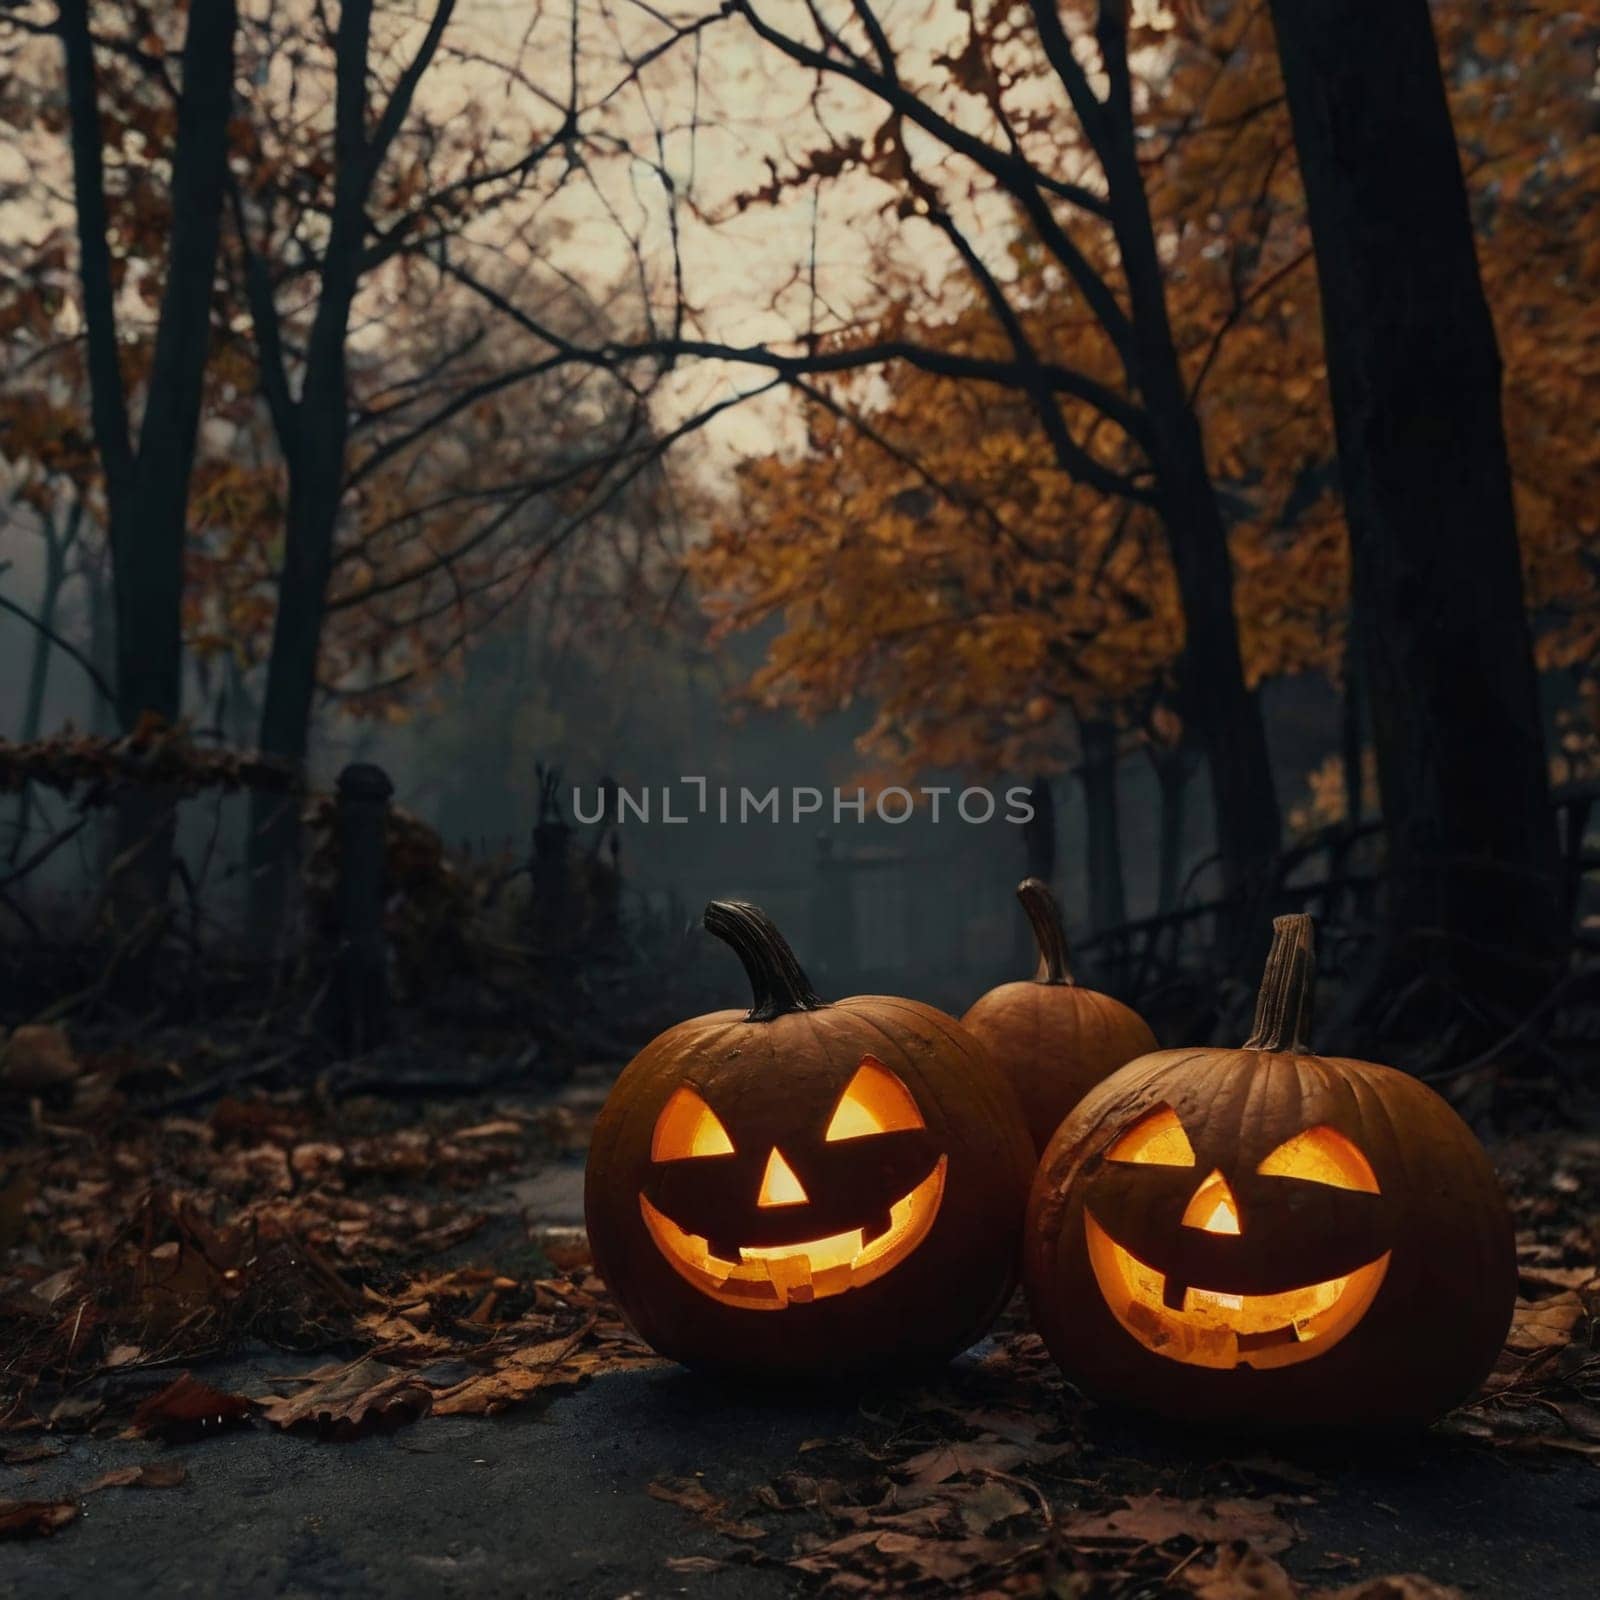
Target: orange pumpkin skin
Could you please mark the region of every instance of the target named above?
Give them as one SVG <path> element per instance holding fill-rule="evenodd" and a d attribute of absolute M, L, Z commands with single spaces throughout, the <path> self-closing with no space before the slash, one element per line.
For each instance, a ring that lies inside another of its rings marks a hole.
<path fill-rule="evenodd" d="M 952 1017 L 912 1000 L 869 995 L 827 1004 L 816 999 L 781 939 L 755 908 L 714 902 L 706 921 L 745 957 L 758 997 L 753 1012 L 724 1011 L 682 1022 L 647 1045 L 621 1074 L 596 1124 L 586 1173 L 585 1213 L 596 1266 L 629 1323 L 657 1351 L 680 1362 L 754 1374 L 796 1376 L 947 1359 L 983 1336 L 1009 1298 L 1017 1279 L 1021 1224 L 1034 1158 L 1014 1095 L 987 1067 L 981 1048 Z M 865 1247 L 810 1277 L 792 1265 L 727 1267 L 751 1250 L 770 1253 L 848 1237 L 859 1227 Z M 832 1138 L 862 1072 L 886 1085 L 901 1113 L 891 1132 L 872 1132 L 857 1108 L 846 1138 Z M 678 1107 L 692 1103 L 711 1132 L 699 1156 L 662 1143 Z M 792 972 L 771 971 L 771 940 L 776 940 Z"/>
<path fill-rule="evenodd" d="M 1246 1048 L 1161 1051 L 1130 1063 L 1088 1094 L 1051 1140 L 1035 1178 L 1025 1227 L 1024 1278 L 1037 1327 L 1066 1376 L 1100 1398 L 1178 1418 L 1268 1427 L 1390 1427 L 1425 1423 L 1472 1395 L 1502 1349 L 1517 1289 L 1513 1225 L 1487 1155 L 1455 1111 L 1416 1078 L 1374 1063 L 1316 1056 L 1299 1044 L 1309 1009 L 1309 918 L 1280 918 L 1273 957 L 1281 970 L 1300 962 L 1288 1028 L 1259 1024 Z M 1347 1172 L 1333 1184 L 1297 1174 L 1302 1151 L 1320 1141 Z M 1275 1308 L 1289 1301 L 1318 1308 L 1297 1323 Z"/>
<path fill-rule="evenodd" d="M 961 1022 L 985 1047 L 995 1068 L 1008 1078 L 1018 1094 L 1036 1151 L 1042 1153 L 1063 1119 L 1089 1090 L 1126 1062 L 1157 1048 L 1157 1039 L 1143 1019 L 1121 1001 L 1075 984 L 1066 968 L 1066 941 L 1055 902 L 1041 879 L 1027 879 L 1016 891 L 1032 922 L 1042 957 L 1036 978 L 1002 984 L 979 998 L 964 1015 Z"/>

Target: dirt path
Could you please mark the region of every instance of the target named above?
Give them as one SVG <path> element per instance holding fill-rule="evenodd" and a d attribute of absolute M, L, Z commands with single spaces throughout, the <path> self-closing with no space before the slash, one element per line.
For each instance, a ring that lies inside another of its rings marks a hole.
<path fill-rule="evenodd" d="M 180 1456 L 189 1468 L 187 1482 L 172 1490 L 109 1489 L 90 1496 L 84 1516 L 55 1538 L 7 1547 L 0 1561 L 0 1592 L 27 1600 L 63 1596 L 335 1595 L 356 1597 L 505 1596 L 657 1597 L 684 1593 L 716 1600 L 793 1594 L 802 1584 L 781 1561 L 808 1518 L 769 1518 L 765 1538 L 731 1539 L 650 1492 L 650 1485 L 691 1480 L 735 1512 L 779 1470 L 805 1462 L 802 1442 L 862 1429 L 857 1404 L 791 1404 L 729 1395 L 691 1377 L 668 1371 L 608 1376 L 538 1412 L 525 1408 L 492 1420 L 440 1419 L 340 1446 L 264 1429 L 177 1449 L 75 1437 L 54 1460 L 5 1470 L 8 1495 L 66 1495 L 116 1466 Z M 1586 1466 L 1516 1466 L 1469 1446 L 1433 1441 L 1397 1450 L 1256 1462 L 1252 1469 L 1300 1491 L 1287 1519 L 1300 1537 L 1280 1559 L 1296 1575 L 1329 1587 L 1411 1570 L 1488 1600 L 1593 1600 L 1600 1567 L 1600 1478 Z M 1095 1428 L 1100 1449 L 1131 1482 L 1148 1470 L 1172 1481 L 1173 1439 L 1108 1422 Z M 211 1382 L 238 1387 L 295 1364 L 279 1355 L 210 1368 Z M 1220 1464 L 1201 1449 L 1180 1452 L 1176 1490 L 1204 1495 Z M 676 1571 L 667 1562 L 697 1557 L 704 1570 Z"/>

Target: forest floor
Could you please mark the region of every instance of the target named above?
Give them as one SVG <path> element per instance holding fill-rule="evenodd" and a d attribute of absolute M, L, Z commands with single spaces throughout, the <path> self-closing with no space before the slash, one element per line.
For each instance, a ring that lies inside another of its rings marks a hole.
<path fill-rule="evenodd" d="M 148 1085 L 188 1068 L 108 1053 L 86 1059 L 70 1090 L 0 1101 L 0 1536 L 0 1594 L 629 1596 L 964 1595 L 1110 1600 L 1166 1595 L 1215 1600 L 1438 1600 L 1455 1593 L 1506 1600 L 1593 1600 L 1600 1553 L 1600 1137 L 1562 1131 L 1496 1147 L 1517 1213 L 1523 1291 L 1507 1350 L 1483 1395 L 1424 1435 L 1381 1443 L 1269 1441 L 1162 1429 L 1085 1404 L 1062 1381 L 1016 1305 L 993 1337 L 931 1384 L 784 1395 L 742 1393 L 659 1363 L 626 1332 L 588 1266 L 579 1220 L 583 1148 L 614 1067 L 592 1066 L 560 1089 L 411 1102 L 314 1090 L 242 1096 L 154 1115 Z"/>

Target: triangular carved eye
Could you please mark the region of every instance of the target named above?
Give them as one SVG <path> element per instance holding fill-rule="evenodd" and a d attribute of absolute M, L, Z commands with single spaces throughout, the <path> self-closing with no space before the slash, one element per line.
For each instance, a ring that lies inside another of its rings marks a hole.
<path fill-rule="evenodd" d="M 845 1089 L 834 1111 L 825 1135 L 827 1141 L 838 1141 L 897 1131 L 923 1128 L 925 1124 L 913 1098 L 903 1083 L 874 1057 L 867 1055 Z"/>
<path fill-rule="evenodd" d="M 1181 1167 L 1196 1165 L 1195 1153 L 1180 1119 L 1171 1107 L 1163 1104 L 1154 1109 L 1119 1136 L 1106 1152 L 1106 1159 L 1113 1161 Z"/>
<path fill-rule="evenodd" d="M 1295 1178 L 1343 1189 L 1375 1194 L 1381 1190 L 1370 1164 L 1358 1147 L 1342 1133 L 1327 1125 L 1317 1125 L 1296 1134 L 1269 1153 L 1257 1167 L 1258 1174 Z"/>
<path fill-rule="evenodd" d="M 732 1154 L 735 1148 L 724 1126 L 701 1096 L 688 1087 L 679 1087 L 672 1095 L 658 1117 L 653 1135 L 651 1157 L 655 1162 Z"/>

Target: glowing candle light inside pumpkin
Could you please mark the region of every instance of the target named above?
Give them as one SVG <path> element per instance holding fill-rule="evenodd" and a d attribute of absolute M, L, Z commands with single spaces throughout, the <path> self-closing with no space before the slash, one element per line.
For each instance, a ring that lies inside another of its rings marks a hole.
<path fill-rule="evenodd" d="M 1196 1227 L 1208 1233 L 1238 1235 L 1241 1231 L 1237 1208 L 1232 1193 L 1221 1172 L 1217 1170 L 1213 1172 L 1196 1191 L 1185 1211 L 1182 1220 L 1184 1226 Z"/>
<path fill-rule="evenodd" d="M 809 1198 L 798 1177 L 775 1146 L 769 1156 L 757 1202 L 759 1207 L 773 1207 L 806 1203 Z"/>

